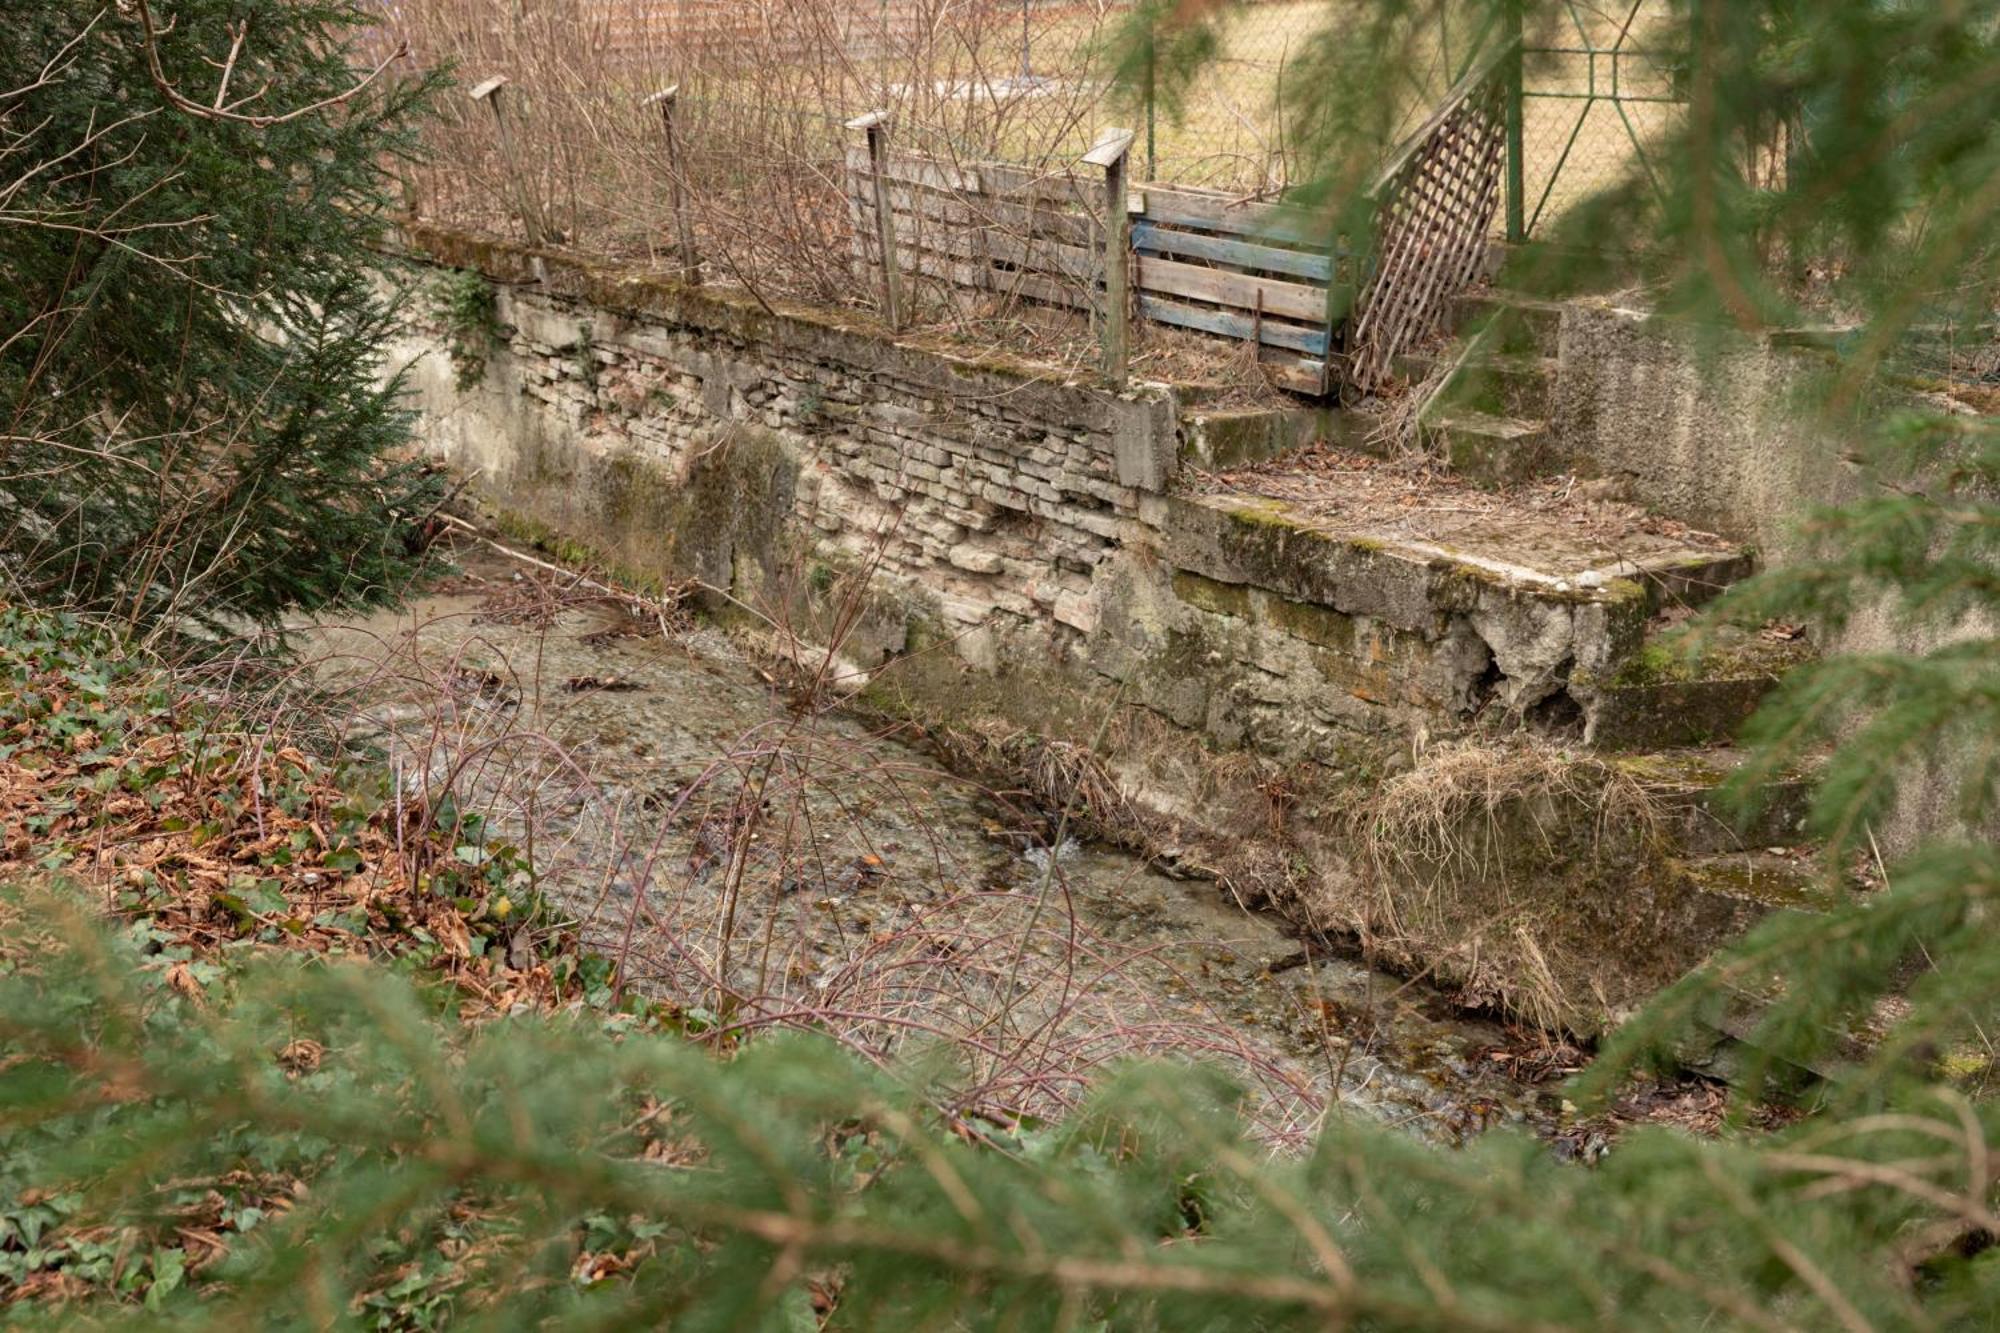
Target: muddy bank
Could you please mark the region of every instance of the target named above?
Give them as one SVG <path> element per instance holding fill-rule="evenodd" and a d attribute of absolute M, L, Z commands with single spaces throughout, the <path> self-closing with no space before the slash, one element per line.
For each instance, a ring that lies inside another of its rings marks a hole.
<path fill-rule="evenodd" d="M 487 837 L 531 851 L 540 890 L 622 965 L 628 983 L 686 1007 L 691 1027 L 734 1039 L 777 1025 L 818 1026 L 881 1062 L 922 1062 L 969 1116 L 1058 1115 L 1106 1066 L 1135 1055 L 1220 1061 L 1246 1086 L 1252 1112 L 1275 1141 L 1302 1139 L 1326 1114 L 1365 1113 L 1451 1140 L 1504 1120 L 1552 1127 L 1560 1110 L 1552 1095 L 1500 1074 L 1507 1032 L 1460 1017 L 1434 992 L 1307 946 L 1272 916 L 1244 910 L 1215 886 L 1080 838 L 1058 813 L 961 779 L 887 725 L 869 723 L 764 672 L 726 635 L 694 622 L 648 620 L 574 582 L 508 561 L 475 544 L 460 551 L 465 571 L 404 610 L 316 628 L 307 636 L 322 678 L 350 703 L 352 738 L 383 748 L 404 801 L 488 812 Z"/>

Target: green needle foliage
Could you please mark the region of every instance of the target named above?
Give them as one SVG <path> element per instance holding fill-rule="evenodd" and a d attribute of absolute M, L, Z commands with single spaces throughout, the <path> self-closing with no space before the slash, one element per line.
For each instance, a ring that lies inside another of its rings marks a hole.
<path fill-rule="evenodd" d="M 1751 756 L 1733 781 L 1743 802 L 1787 772 L 1818 770 L 1809 830 L 1824 842 L 1828 875 L 1837 882 L 1859 861 L 1885 882 L 1825 913 L 1775 915 L 1720 961 L 1675 987 L 1616 1035 L 1592 1081 L 1600 1088 L 1638 1058 L 1660 1055 L 1697 1023 L 1756 1011 L 1754 1075 L 1762 1076 L 1777 1060 L 1814 1069 L 1862 1061 L 1866 1069 L 1845 1079 L 1840 1095 L 1849 1103 L 1879 1106 L 1966 1062 L 1989 1084 L 2000 1003 L 2000 954 L 1992 930 L 2000 873 L 1993 834 L 2000 817 L 2000 540 L 2000 435 L 1989 418 L 1905 415 L 1886 424 L 1872 471 L 1875 492 L 1847 505 L 1819 509 L 1802 524 L 1803 553 L 1725 596 L 1713 615 L 1754 625 L 1775 617 L 1810 620 L 1830 639 L 1863 614 L 1894 626 L 1903 651 L 1837 651 L 1788 675 L 1746 730 Z M 1875 833 L 1916 789 L 1942 794 L 1927 843 L 1887 864 Z"/>
<path fill-rule="evenodd" d="M 1993 829 L 2000 456 L 1989 421 L 1927 414 L 1865 423 L 1877 444 L 1861 499 L 1811 516 L 1799 558 L 1727 600 L 1720 615 L 1810 618 L 1822 632 L 1886 616 L 1915 648 L 1832 656 L 1786 683 L 1757 724 L 1747 783 L 1829 754 L 1814 816 L 1836 873 L 1866 853 L 1880 883 L 1824 912 L 1779 914 L 1615 1036 L 1584 1091 L 1599 1090 L 1703 1020 L 1751 1027 L 1760 1060 L 1838 1073 L 1791 1130 L 1705 1142 L 1662 1129 L 1633 1131 L 1594 1169 L 1576 1169 L 1508 1131 L 1448 1154 L 1364 1120 L 1335 1119 L 1310 1155 L 1274 1161 L 1244 1135 L 1233 1089 L 1199 1071 L 1132 1069 L 1065 1125 L 998 1125 L 923 1101 L 927 1070 L 866 1070 L 809 1035 L 761 1042 L 727 1060 L 681 1039 L 579 1012 L 460 1024 L 443 995 L 368 966 L 185 957 L 141 921 L 110 935 L 56 898 L 17 896 L 0 913 L 0 1289 L 28 1321 L 248 1326 L 876 1329 L 1984 1329 L 2000 1309 L 2000 1107 L 1984 1092 L 2000 1006 Z M 176 571 L 207 570 L 242 614 L 371 585 L 374 555 L 322 551 L 297 516 L 329 493 L 284 474 L 289 458 L 392 435 L 388 405 L 354 389 L 380 316 L 330 241 L 378 215 L 351 121 L 374 106 L 376 135 L 410 94 L 383 89 L 265 132 L 167 111 L 149 89 L 126 12 L 42 7 L 23 20 L 34 55 L 0 55 L 27 127 L 122 97 L 153 112 L 92 167 L 104 181 L 151 164 L 112 193 L 57 197 L 22 244 L 8 240 L 6 387 L 59 481 L 8 473 L 36 550 L 74 550 L 62 579 L 144 617 L 184 572 L 139 585 L 152 502 L 110 499 L 124 462 L 67 462 L 129 420 L 147 466 L 199 455 L 218 477 L 229 531 Z M 1838 311 L 1858 326 L 1809 409 L 1846 433 L 1912 363 L 1925 325 L 1988 319 L 2000 192 L 2000 4 L 1701 0 L 1686 7 L 1689 123 L 1639 174 L 1572 215 L 1562 240 L 1615 233 L 1648 242 L 1641 268 L 1666 308 L 1725 330 Z M 1342 4 L 1292 87 L 1324 171 L 1318 192 L 1345 218 L 1396 125 L 1397 81 L 1414 75 L 1428 3 Z M 1199 65 L 1227 4 L 1150 5 L 1152 29 L 1127 66 L 1168 81 Z M 242 13 L 194 2 L 162 45 L 174 80 L 211 90 Z M 1873 829 L 1916 785 L 1943 776 L 1956 822 L 1923 847 L 1878 858 Z M 323 40 L 280 37 L 291 15 L 315 15 L 334 40 L 352 15 L 305 5 L 256 10 L 245 53 L 334 76 Z M 170 225 L 144 246 L 188 245 L 177 271 L 106 237 L 108 200 Z M 1787 172 L 1754 185 L 1742 164 L 1786 126 Z M 348 493 L 377 533 L 414 483 L 390 473 L 379 509 Z M 74 76 L 35 86 L 45 54 L 80 33 Z M 1523 280 L 1601 277 L 1570 259 L 1528 257 Z M 1502 5 L 1465 4 L 1462 31 L 1506 31 Z M 1530 32 L 1559 24 L 1565 5 L 1523 2 Z M 60 540 L 85 505 L 94 545 Z M 176 170 L 207 183 L 175 211 Z M 16 560 L 11 576 L 48 579 L 49 562 Z M 90 235 L 59 238 L 76 209 L 93 219 Z"/>
<path fill-rule="evenodd" d="M 1655 307 L 1720 345 L 1730 334 L 1801 322 L 1850 326 L 1795 406 L 1858 456 L 1859 498 L 1806 516 L 1800 550 L 1725 600 L 1718 614 L 1756 624 L 1771 617 L 1809 622 L 1832 651 L 1777 692 L 1745 737 L 1756 755 L 1737 783 L 1746 798 L 1776 777 L 1821 763 L 1814 823 L 1845 906 L 1828 916 L 1775 916 L 1732 958 L 1677 989 L 1615 1041 L 1593 1087 L 1605 1087 L 1644 1053 L 1660 1054 L 1697 1019 L 1758 1013 L 1761 1056 L 1817 1068 L 1853 1060 L 1895 1013 L 1877 1009 L 1895 991 L 1909 1004 L 1856 1096 L 1880 1098 L 1896 1080 L 1935 1072 L 1909 1055 L 1991 1049 L 2000 1010 L 1989 921 L 2000 744 L 2000 441 L 1991 419 L 1924 408 L 1913 389 L 1936 386 L 1952 340 L 1992 343 L 2000 230 L 2000 4 L 1992 0 L 1812 4 L 1791 0 L 1685 0 L 1672 5 L 1615 8 L 1668 19 L 1633 44 L 1665 52 L 1688 101 L 1680 124 L 1631 158 L 1625 175 L 1564 216 L 1545 244 L 1514 257 L 1506 282 L 1530 289 L 1643 282 Z M 1372 206 L 1365 187 L 1412 99 L 1434 99 L 1440 33 L 1474 34 L 1456 68 L 1501 73 L 1516 33 L 1529 48 L 1578 44 L 1569 0 L 1475 0 L 1442 6 L 1417 0 L 1328 0 L 1326 25 L 1297 57 L 1307 76 L 1285 84 L 1316 175 L 1300 196 L 1326 201 L 1331 228 Z M 1241 7 L 1229 0 L 1194 0 L 1139 15 L 1121 73 L 1188 78 Z M 1923 788 L 1955 796 L 1930 822 L 1941 840 L 1902 863 L 1872 867 L 1884 888 L 1856 898 L 1844 880 L 1859 858 L 1882 859 L 1876 831 Z M 1898 650 L 1839 652 L 1841 631 L 1861 617 L 1893 626 Z"/>
<path fill-rule="evenodd" d="M 1568 1166 L 1513 1131 L 1448 1154 L 1370 1120 L 1335 1120 L 1311 1155 L 1276 1162 L 1244 1137 L 1233 1088 L 1199 1071 L 1135 1068 L 1103 1087 L 1063 1126 L 1004 1126 L 942 1114 L 912 1094 L 924 1071 L 875 1072 L 812 1035 L 759 1042 L 727 1062 L 679 1039 L 575 1015 L 511 1017 L 470 1030 L 439 1010 L 443 998 L 370 966 L 272 962 L 210 969 L 201 987 L 170 983 L 176 962 L 143 925 L 109 936 L 56 896 L 13 900 L 1 942 L 0 1295 L 38 1293 L 31 1318 L 199 1327 L 834 1329 L 1415 1330 L 1972 1327 L 2000 1301 L 2000 1255 L 1963 1257 L 1956 1243 L 1992 1215 L 1967 1178 L 1983 1169 L 2000 1113 L 1947 1096 L 1893 1118 L 1795 1130 L 1776 1141 L 1704 1143 L 1664 1129 L 1635 1132 L 1595 1171 Z"/>
<path fill-rule="evenodd" d="M 2000 5 L 1987 0 L 1813 4 L 1790 0 L 1684 0 L 1641 46 L 1674 48 L 1686 119 L 1509 265 L 1508 284 L 1533 291 L 1644 284 L 1654 307 L 1721 346 L 1733 333 L 1801 323 L 1849 326 L 1796 410 L 1854 453 L 1857 498 L 1811 512 L 1781 566 L 1731 593 L 1714 615 L 1754 625 L 1775 618 L 1809 623 L 1830 651 L 1777 690 L 1743 739 L 1753 752 L 1736 785 L 1746 801 L 1777 776 L 1817 773 L 1811 831 L 1825 841 L 1832 910 L 1774 914 L 1737 947 L 1667 993 L 1611 1039 L 1579 1095 L 1601 1095 L 1641 1061 L 1669 1059 L 1683 1037 L 1716 1026 L 1750 1035 L 1750 1089 L 1773 1073 L 1831 1072 L 1815 1133 L 1830 1140 L 1934 1106 L 1945 1081 L 1989 1093 L 2000 1026 L 2000 950 L 1994 936 L 2000 820 L 2000 442 L 1992 418 L 1926 406 L 1914 390 L 1937 387 L 1950 341 L 1992 344 L 2000 232 Z M 1415 0 L 1329 1 L 1327 26 L 1299 61 L 1326 76 L 1288 80 L 1288 95 L 1318 171 L 1299 197 L 1326 202 L 1330 227 L 1350 228 L 1400 105 L 1431 71 L 1440 16 L 1481 38 L 1464 67 L 1503 53 L 1514 31 L 1531 46 L 1576 44 L 1566 0 L 1502 0 L 1440 6 Z M 1230 22 L 1239 4 L 1198 0 L 1151 14 L 1129 41 L 1155 77 L 1183 77 L 1200 63 L 1164 55 L 1215 49 L 1200 33 Z M 1837 1284 L 1885 1252 L 1859 1230 L 1820 1255 Z M 1895 648 L 1843 652 L 1842 632 L 1862 621 L 1891 630 Z M 1672 1156 L 1655 1157 L 1647 1190 L 1703 1189 Z M 1923 845 L 1883 847 L 1878 833 L 1899 812 L 1932 831 Z M 1878 1311 L 1829 1306 L 1811 1326 L 1878 1327 Z M 1699 1217 L 1723 1235 L 1735 1204 L 1712 1196 Z M 1971 1185 L 1991 1207 L 1995 1175 L 1975 1168 Z M 1938 810 L 1914 810 L 1926 792 L 1946 794 Z"/>
<path fill-rule="evenodd" d="M 359 46 L 372 9 L 346 0 L 189 0 L 155 11 L 76 0 L 30 0 L 10 8 L 0 69 L 0 413 L 0 575 L 29 597 L 113 612 L 135 623 L 273 620 L 286 606 L 377 599 L 405 577 L 407 532 L 436 503 L 438 482 L 403 460 L 411 419 L 383 374 L 381 342 L 395 325 L 380 283 L 391 164 L 413 146 L 411 127 L 434 85 L 386 73 L 362 84 L 370 62 Z"/>

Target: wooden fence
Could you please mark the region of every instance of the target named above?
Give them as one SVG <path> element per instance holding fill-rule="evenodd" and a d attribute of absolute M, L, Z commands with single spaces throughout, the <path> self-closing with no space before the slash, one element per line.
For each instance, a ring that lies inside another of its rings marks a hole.
<path fill-rule="evenodd" d="M 1106 178 L 1064 170 L 1039 174 L 1005 164 L 951 162 L 883 147 L 884 119 L 870 116 L 853 123 L 872 137 L 847 156 L 855 257 L 881 281 L 885 246 L 893 253 L 897 278 L 931 279 L 962 305 L 1015 297 L 1076 310 L 1107 323 L 1108 264 L 1124 264 L 1130 298 L 1121 319 L 1153 322 L 1255 344 L 1266 375 L 1285 388 L 1316 394 L 1328 392 L 1336 332 L 1334 288 L 1342 266 L 1324 237 L 1325 225 L 1297 207 L 1242 203 L 1222 194 L 1145 184 L 1123 192 L 1130 239 L 1113 256 L 1105 224 Z"/>
<path fill-rule="evenodd" d="M 906 276 L 936 281 L 949 299 L 1023 299 L 1088 313 L 1104 334 L 1106 377 L 1124 382 L 1126 329 L 1135 321 L 1163 324 L 1254 345 L 1262 373 L 1283 388 L 1323 396 L 1341 383 L 1372 393 L 1392 383 L 1399 358 L 1442 332 L 1457 295 L 1477 278 L 1502 190 L 1505 74 L 1515 48 L 1502 48 L 1475 65 L 1383 167 L 1370 189 L 1374 226 L 1361 255 L 1350 252 L 1325 218 L 1286 204 L 1245 203 L 1214 192 L 1123 183 L 1130 131 L 1109 131 L 1082 161 L 1101 178 L 1066 169 L 1038 174 L 1003 164 L 950 162 L 889 148 L 889 117 L 878 112 L 849 123 L 867 136 L 846 159 L 856 258 L 877 276 L 892 328 L 901 318 L 900 286 Z"/>
<path fill-rule="evenodd" d="M 1325 220 L 1296 208 L 1270 204 L 1245 205 L 1219 194 L 1149 186 L 1142 191 L 1132 231 L 1136 315 L 1143 319 L 1255 344 L 1266 374 L 1283 387 L 1316 395 L 1329 392 L 1337 331 L 1337 288 L 1346 266 Z"/>
<path fill-rule="evenodd" d="M 878 167 L 868 147 L 855 147 L 847 155 L 856 259 L 880 273 L 882 230 L 877 206 L 887 206 L 894 254 L 903 273 L 931 278 L 966 296 L 1012 296 L 1089 312 L 1102 312 L 1102 210 L 1088 183 L 1071 174 L 1039 175 L 1019 167 L 995 163 L 956 164 L 908 152 L 884 153 Z"/>
<path fill-rule="evenodd" d="M 1130 132 L 1112 131 L 1084 161 L 1105 170 L 1100 178 L 1069 170 L 1036 173 L 1004 164 L 951 162 L 888 148 L 888 117 L 881 112 L 850 123 L 868 137 L 847 156 L 855 257 L 878 279 L 892 326 L 900 322 L 900 285 L 906 277 L 934 282 L 948 299 L 972 302 L 1019 299 L 1086 312 L 1105 334 L 1107 377 L 1123 383 L 1126 329 L 1137 320 L 1253 344 L 1263 375 L 1292 391 L 1324 396 L 1342 384 L 1373 393 L 1393 382 L 1400 357 L 1441 333 L 1457 295 L 1478 277 L 1501 194 L 1504 140 L 1501 51 L 1471 71 L 1391 158 L 1372 186 L 1374 229 L 1360 255 L 1338 241 L 1325 217 L 1285 204 L 1246 203 L 1215 192 L 1122 183 Z M 1107 228 L 1107 207 L 1121 207 L 1120 227 Z"/>

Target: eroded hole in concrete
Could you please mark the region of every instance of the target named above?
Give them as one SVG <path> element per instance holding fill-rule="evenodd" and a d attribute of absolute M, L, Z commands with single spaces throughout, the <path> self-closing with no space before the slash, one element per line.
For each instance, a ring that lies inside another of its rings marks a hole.
<path fill-rule="evenodd" d="M 1528 727 L 1537 733 L 1561 739 L 1581 739 L 1584 733 L 1586 717 L 1582 706 L 1565 688 L 1530 707 L 1525 717 Z"/>
<path fill-rule="evenodd" d="M 1484 666 L 1467 681 L 1463 688 L 1461 698 L 1461 711 L 1468 716 L 1476 716 L 1484 712 L 1498 696 L 1506 680 L 1505 674 L 1488 651 Z"/>
<path fill-rule="evenodd" d="M 1443 660 L 1447 663 L 1453 688 L 1452 697 L 1456 712 L 1463 717 L 1474 717 L 1483 712 L 1497 697 L 1506 679 L 1489 644 L 1476 631 L 1461 623 L 1447 636 Z"/>
<path fill-rule="evenodd" d="M 1563 740 L 1579 740 L 1583 738 L 1586 726 L 1586 714 L 1580 703 L 1563 684 L 1522 709 L 1523 726 L 1535 734 Z M 1573 659 L 1565 659 L 1554 672 L 1555 679 L 1566 680 L 1573 666 Z"/>

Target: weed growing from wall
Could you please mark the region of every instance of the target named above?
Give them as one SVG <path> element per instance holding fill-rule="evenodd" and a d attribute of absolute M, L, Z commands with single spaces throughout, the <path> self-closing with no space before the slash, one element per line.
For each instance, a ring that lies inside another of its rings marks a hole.
<path fill-rule="evenodd" d="M 430 288 L 434 314 L 443 326 L 459 392 L 466 392 L 483 381 L 491 351 L 504 339 L 506 332 L 498 317 L 496 291 L 484 274 L 469 270 L 445 270 L 436 277 Z"/>

